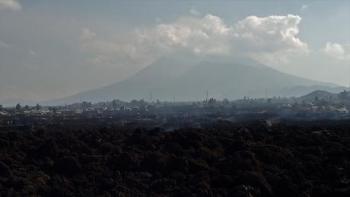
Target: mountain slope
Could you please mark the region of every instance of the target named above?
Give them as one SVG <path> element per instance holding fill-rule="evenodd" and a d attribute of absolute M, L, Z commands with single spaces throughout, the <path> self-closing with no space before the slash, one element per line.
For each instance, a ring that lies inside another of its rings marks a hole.
<path fill-rule="evenodd" d="M 244 96 L 255 97 L 274 96 L 300 96 L 317 89 L 332 91 L 332 87 L 339 91 L 334 85 L 310 80 L 280 72 L 251 60 L 241 59 L 231 60 L 233 59 L 202 59 L 180 58 L 164 58 L 142 70 L 126 80 L 101 88 L 81 93 L 67 98 L 54 101 L 54 103 L 68 103 L 80 101 L 101 101 L 115 99 L 127 100 L 136 99 L 144 99 L 149 100 L 152 94 L 154 99 L 167 100 L 173 100 L 173 98 L 184 101 L 204 99 L 207 90 L 210 97 L 236 99 Z"/>
<path fill-rule="evenodd" d="M 317 90 L 310 93 L 299 98 L 299 100 L 306 102 L 311 102 L 317 100 L 323 100 L 327 101 L 332 100 L 338 100 L 339 96 L 338 94 L 332 93 L 326 91 L 318 90 Z"/>

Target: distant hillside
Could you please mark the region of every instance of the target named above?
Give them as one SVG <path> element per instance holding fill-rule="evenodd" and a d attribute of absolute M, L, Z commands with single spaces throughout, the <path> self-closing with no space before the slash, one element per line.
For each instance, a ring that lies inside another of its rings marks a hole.
<path fill-rule="evenodd" d="M 322 101 L 320 100 L 327 101 L 338 102 L 346 100 L 348 101 L 350 98 L 350 92 L 348 91 L 343 91 L 339 93 L 333 93 L 325 91 L 320 90 L 316 90 L 306 95 L 302 96 L 297 100 L 305 102 Z"/>
<path fill-rule="evenodd" d="M 299 98 L 301 100 L 307 102 L 311 102 L 315 100 L 327 100 L 325 101 L 332 100 L 337 100 L 338 98 L 338 94 L 332 93 L 325 91 L 319 90 L 317 90 Z"/>
<path fill-rule="evenodd" d="M 163 58 L 142 70 L 131 77 L 123 81 L 104 87 L 88 91 L 66 98 L 50 102 L 58 104 L 70 103 L 80 101 L 100 101 L 116 99 L 126 100 L 139 99 L 151 100 L 149 99 L 171 100 L 175 99 L 181 101 L 201 100 L 205 98 L 207 90 L 210 97 L 234 99 L 238 99 L 244 96 L 253 97 L 278 96 L 301 96 L 315 90 L 325 90 L 334 92 L 341 91 L 341 89 L 332 84 L 315 81 L 283 73 L 249 59 L 220 59 L 216 58 L 208 59 L 201 59 L 181 58 L 177 57 L 175 58 Z"/>

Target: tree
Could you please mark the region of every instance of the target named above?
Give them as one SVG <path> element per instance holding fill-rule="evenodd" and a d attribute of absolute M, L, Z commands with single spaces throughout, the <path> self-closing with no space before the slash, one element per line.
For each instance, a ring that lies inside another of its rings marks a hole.
<path fill-rule="evenodd" d="M 83 101 L 81 105 L 84 111 L 85 111 L 90 107 L 93 105 L 89 102 Z"/>
<path fill-rule="evenodd" d="M 1 104 L 0 106 L 0 111 L 4 110 L 3 109 L 3 106 Z"/>
<path fill-rule="evenodd" d="M 226 98 L 223 99 L 223 104 L 226 105 L 230 104 L 229 103 L 229 100 Z"/>
<path fill-rule="evenodd" d="M 57 108 L 55 107 L 51 107 L 47 108 L 50 109 L 48 110 L 54 114 L 56 114 L 57 110 Z"/>
<path fill-rule="evenodd" d="M 25 105 L 24 109 L 27 110 L 29 110 L 31 108 L 27 105 Z"/>
<path fill-rule="evenodd" d="M 118 104 L 117 100 L 114 99 L 112 102 L 112 106 L 113 110 L 116 110 L 118 106 Z"/>
<path fill-rule="evenodd" d="M 20 111 L 22 107 L 21 107 L 20 103 L 18 103 L 15 108 L 17 110 L 15 111 Z"/>
<path fill-rule="evenodd" d="M 212 98 L 210 98 L 208 102 L 209 105 L 213 105 L 216 104 L 216 99 Z"/>
<path fill-rule="evenodd" d="M 348 92 L 344 90 L 344 91 L 339 94 L 339 98 L 343 99 L 347 99 L 348 95 Z"/>
<path fill-rule="evenodd" d="M 38 104 L 36 104 L 35 108 L 38 112 L 41 108 L 42 107 Z"/>

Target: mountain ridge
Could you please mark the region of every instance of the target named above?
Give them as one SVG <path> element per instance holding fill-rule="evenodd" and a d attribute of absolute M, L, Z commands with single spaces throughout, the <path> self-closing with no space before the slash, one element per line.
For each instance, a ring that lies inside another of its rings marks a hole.
<path fill-rule="evenodd" d="M 172 100 L 174 99 L 183 101 L 200 100 L 204 98 L 208 91 L 211 97 L 234 99 L 242 98 L 243 96 L 254 97 L 275 96 L 301 96 L 314 90 L 319 89 L 333 92 L 340 91 L 337 85 L 329 83 L 315 81 L 281 72 L 270 67 L 250 59 L 219 59 L 213 58 L 195 59 L 187 58 L 162 58 L 138 72 L 127 79 L 110 85 L 76 94 L 72 96 L 48 102 L 61 104 L 82 101 L 89 101 L 93 102 L 117 99 L 123 100 L 142 99 L 148 100 L 152 98 L 162 100 Z"/>

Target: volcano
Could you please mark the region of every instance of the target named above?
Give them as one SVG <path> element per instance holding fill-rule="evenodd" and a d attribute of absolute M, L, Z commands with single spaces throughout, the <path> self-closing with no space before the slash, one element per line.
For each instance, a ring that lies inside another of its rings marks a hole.
<path fill-rule="evenodd" d="M 332 92 L 341 91 L 336 85 L 307 79 L 281 72 L 270 67 L 250 59 L 230 58 L 209 58 L 203 59 L 190 58 L 169 57 L 162 58 L 125 80 L 103 87 L 80 93 L 66 98 L 53 101 L 56 104 L 71 103 L 81 101 L 89 101 L 94 102 L 118 99 L 122 100 L 143 99 L 147 100 L 154 99 L 169 101 L 175 99 L 178 101 L 190 101 L 201 100 L 205 98 L 207 93 L 209 97 L 220 99 L 238 99 L 244 97 L 251 97 L 256 98 L 268 96 L 279 96 L 283 97 L 290 96 L 301 96 L 315 90 L 323 90 Z"/>

